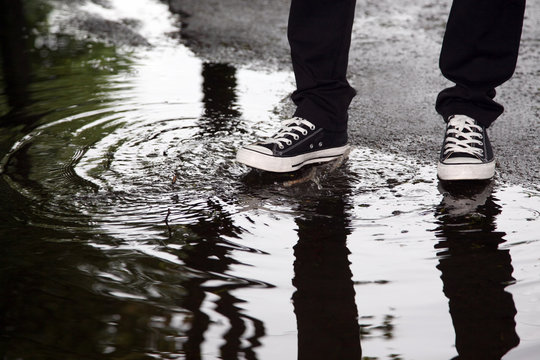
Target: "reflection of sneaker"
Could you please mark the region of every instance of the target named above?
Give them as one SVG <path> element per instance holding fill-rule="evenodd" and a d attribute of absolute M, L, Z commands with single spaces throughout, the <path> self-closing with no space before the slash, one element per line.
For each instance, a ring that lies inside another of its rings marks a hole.
<path fill-rule="evenodd" d="M 282 128 L 272 137 L 256 143 L 242 147 L 237 154 L 237 161 L 252 167 L 273 172 L 288 172 L 297 170 L 308 164 L 326 162 L 336 159 L 345 153 L 348 149 L 346 131 L 338 132 L 332 132 L 316 126 L 307 120 L 298 117 L 282 121 Z"/>
<path fill-rule="evenodd" d="M 438 177 L 442 180 L 485 180 L 493 177 L 495 170 L 495 162 L 491 146 L 485 128 L 477 123 L 474 119 L 464 115 L 455 115 L 450 117 L 447 125 L 445 137 L 438 165 Z"/>
<path fill-rule="evenodd" d="M 463 182 L 458 181 L 454 182 L 439 183 L 438 190 L 444 196 L 438 210 L 439 214 L 449 216 L 453 218 L 461 217 L 471 215 L 478 211 L 481 207 L 486 206 L 488 200 L 491 196 L 493 192 L 493 183 L 486 181 L 469 181 Z M 492 199 L 489 213 L 492 215 L 499 212 L 494 210 L 495 205 Z M 487 216 L 485 209 L 479 211 Z"/>

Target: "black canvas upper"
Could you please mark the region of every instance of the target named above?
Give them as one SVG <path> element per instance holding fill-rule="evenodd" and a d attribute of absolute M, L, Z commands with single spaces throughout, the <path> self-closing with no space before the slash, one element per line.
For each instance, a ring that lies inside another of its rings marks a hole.
<path fill-rule="evenodd" d="M 282 142 L 280 144 L 268 142 L 260 142 L 256 144 L 271 150 L 274 156 L 281 157 L 291 157 L 315 151 L 344 146 L 347 144 L 347 131 L 334 132 L 322 128 L 316 127 L 314 129 L 304 124 L 298 126 L 300 126 L 305 132 L 294 130 L 289 131 L 297 136 L 289 135 L 280 136 L 278 132 L 273 138 L 280 137 L 290 140 L 290 145 L 286 143 Z"/>
<path fill-rule="evenodd" d="M 475 158 L 484 162 L 491 162 L 494 158 L 493 152 L 485 126 L 478 124 L 476 121 L 475 124 L 481 127 L 481 130 L 477 132 L 481 137 L 481 144 L 471 143 L 468 145 L 471 147 L 477 148 L 482 150 L 482 155 L 476 155 L 465 152 L 461 152 L 457 151 L 449 152 L 445 154 L 445 150 L 448 137 L 455 137 L 455 134 L 450 135 L 447 133 L 444 139 L 440 154 L 440 160 L 443 161 L 452 158 Z M 463 140 L 466 138 L 457 136 L 457 139 Z M 466 129 L 462 133 L 467 133 L 470 131 Z M 452 126 L 448 124 L 448 128 L 452 128 Z M 450 116 L 449 120 L 453 118 L 453 116 Z"/>

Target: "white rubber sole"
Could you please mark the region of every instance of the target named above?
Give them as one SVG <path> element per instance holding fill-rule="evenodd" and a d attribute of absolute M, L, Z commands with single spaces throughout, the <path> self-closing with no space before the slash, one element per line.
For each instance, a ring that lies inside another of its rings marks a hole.
<path fill-rule="evenodd" d="M 334 148 L 316 151 L 292 157 L 277 157 L 265 154 L 245 148 L 241 148 L 237 153 L 236 160 L 241 163 L 251 167 L 271 172 L 278 172 L 278 173 L 295 171 L 308 164 L 321 163 L 327 162 L 336 159 L 345 153 L 350 148 L 349 144 L 345 146 Z"/>
<path fill-rule="evenodd" d="M 469 163 L 457 164 L 458 163 L 450 164 L 445 164 L 439 161 L 437 169 L 437 174 L 440 180 L 487 180 L 493 177 L 495 173 L 495 160 L 488 163 L 479 163 L 473 164 Z"/>

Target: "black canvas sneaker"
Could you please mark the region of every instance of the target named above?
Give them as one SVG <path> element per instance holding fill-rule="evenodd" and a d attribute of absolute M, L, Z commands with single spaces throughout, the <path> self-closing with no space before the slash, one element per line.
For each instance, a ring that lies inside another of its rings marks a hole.
<path fill-rule="evenodd" d="M 441 180 L 486 180 L 492 178 L 495 172 L 495 162 L 490 142 L 485 127 L 477 124 L 475 120 L 465 115 L 454 115 L 449 118 L 446 129 L 445 137 L 441 152 L 437 170 L 438 176 Z"/>
<path fill-rule="evenodd" d="M 281 122 L 281 128 L 274 136 L 259 142 L 241 147 L 237 154 L 237 161 L 251 167 L 273 172 L 288 172 L 297 170 L 308 164 L 325 162 L 337 159 L 348 150 L 346 131 L 338 132 L 332 132 L 319 127 L 304 119 L 296 117 Z"/>

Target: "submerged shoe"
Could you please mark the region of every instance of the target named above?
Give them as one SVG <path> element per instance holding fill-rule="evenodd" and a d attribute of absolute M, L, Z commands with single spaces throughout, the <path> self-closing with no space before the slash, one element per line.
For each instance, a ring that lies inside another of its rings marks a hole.
<path fill-rule="evenodd" d="M 348 149 L 346 131 L 338 132 L 332 132 L 319 127 L 304 119 L 296 117 L 291 119 L 282 121 L 282 128 L 272 137 L 256 143 L 242 147 L 237 154 L 237 161 L 251 167 L 273 172 L 288 172 L 297 170 L 308 164 L 325 162 L 333 160 L 344 154 Z"/>
<path fill-rule="evenodd" d="M 484 127 L 476 123 L 474 119 L 464 115 L 453 115 L 449 119 L 437 169 L 438 177 L 442 180 L 486 180 L 492 178 L 495 172 L 495 162 L 490 142 Z"/>

